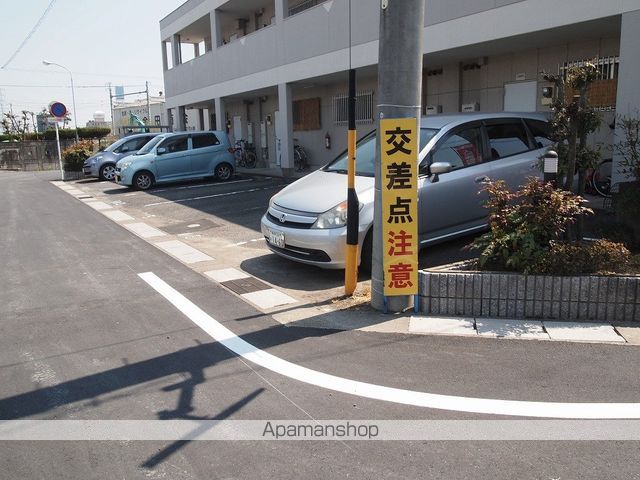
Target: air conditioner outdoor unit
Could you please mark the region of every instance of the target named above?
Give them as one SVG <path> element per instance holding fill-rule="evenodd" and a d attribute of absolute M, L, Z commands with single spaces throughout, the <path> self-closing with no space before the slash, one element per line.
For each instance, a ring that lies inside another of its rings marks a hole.
<path fill-rule="evenodd" d="M 480 107 L 478 102 L 476 102 L 472 103 L 462 104 L 462 106 L 461 111 L 465 113 L 470 112 L 474 112 L 479 111 Z"/>
<path fill-rule="evenodd" d="M 440 105 L 427 105 L 426 108 L 426 115 L 434 115 L 442 113 L 442 106 Z"/>

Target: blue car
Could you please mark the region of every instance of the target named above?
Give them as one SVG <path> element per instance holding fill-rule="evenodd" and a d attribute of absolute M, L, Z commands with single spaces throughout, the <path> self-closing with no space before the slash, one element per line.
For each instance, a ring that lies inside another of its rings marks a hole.
<path fill-rule="evenodd" d="M 110 145 L 104 150 L 99 152 L 85 160 L 83 167 L 84 175 L 88 177 L 95 177 L 104 180 L 113 181 L 115 177 L 115 173 L 116 163 L 123 158 L 134 154 L 138 151 L 152 139 L 158 135 L 158 133 L 143 133 L 128 136 L 120 139 Z"/>
<path fill-rule="evenodd" d="M 235 159 L 233 153 L 233 149 L 225 132 L 219 131 L 209 131 L 205 132 L 181 132 L 161 134 L 157 136 L 135 154 L 119 161 L 116 165 L 115 179 L 118 184 L 135 187 L 141 190 L 146 190 L 158 183 L 181 181 L 211 176 L 223 181 L 227 181 L 233 176 L 235 169 Z"/>

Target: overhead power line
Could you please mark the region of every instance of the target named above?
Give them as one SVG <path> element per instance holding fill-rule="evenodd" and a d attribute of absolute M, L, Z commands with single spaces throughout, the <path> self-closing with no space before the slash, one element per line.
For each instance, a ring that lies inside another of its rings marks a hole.
<path fill-rule="evenodd" d="M 4 63 L 0 69 L 3 69 L 13 61 L 13 60 L 30 39 L 40 26 L 43 21 L 49 12 L 52 8 L 56 1 L 57 0 L 51 0 L 44 12 L 35 25 L 15 51 L 8 60 Z"/>
<path fill-rule="evenodd" d="M 0 87 L 23 88 L 71 88 L 70 85 L 30 85 L 8 84 L 0 84 Z M 92 88 L 104 89 L 108 87 L 107 85 L 74 85 L 74 88 L 79 88 L 94 89 Z M 143 84 L 134 85 L 122 85 L 123 87 L 130 88 L 142 88 L 146 86 Z"/>

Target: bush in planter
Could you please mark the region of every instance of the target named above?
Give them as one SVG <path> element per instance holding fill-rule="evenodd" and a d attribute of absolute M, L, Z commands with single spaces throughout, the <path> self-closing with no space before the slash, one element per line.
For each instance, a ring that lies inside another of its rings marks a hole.
<path fill-rule="evenodd" d="M 77 143 L 64 150 L 62 156 L 63 156 L 64 170 L 76 172 L 82 171 L 84 161 L 93 154 L 93 142 L 86 140 Z"/>
<path fill-rule="evenodd" d="M 557 275 L 574 275 L 617 272 L 621 273 L 625 272 L 629 266 L 631 254 L 623 244 L 605 240 L 597 240 L 592 242 L 576 243 L 552 242 L 550 249 L 540 260 L 536 265 L 532 266 L 531 273 Z"/>
<path fill-rule="evenodd" d="M 559 235 L 581 215 L 594 213 L 583 205 L 585 201 L 580 197 L 564 190 L 557 190 L 549 183 L 545 183 L 532 176 L 518 192 L 510 192 L 503 181 L 492 182 L 485 189 L 490 196 L 486 206 L 490 211 L 489 220 L 490 231 L 473 242 L 470 247 L 480 250 L 479 266 L 483 269 L 492 270 L 504 270 L 528 273 L 532 273 L 551 248 L 551 242 L 558 239 Z"/>

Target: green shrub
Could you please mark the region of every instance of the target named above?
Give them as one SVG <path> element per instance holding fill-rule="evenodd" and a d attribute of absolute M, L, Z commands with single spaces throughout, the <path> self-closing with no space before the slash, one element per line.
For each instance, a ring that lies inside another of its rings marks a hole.
<path fill-rule="evenodd" d="M 543 182 L 536 178 L 530 178 L 524 186 L 516 192 L 509 192 L 504 181 L 491 182 L 485 189 L 490 196 L 486 206 L 490 211 L 489 220 L 490 231 L 473 242 L 470 247 L 480 250 L 479 264 L 480 268 L 490 270 L 504 270 L 531 273 L 550 250 L 552 241 L 558 240 L 560 234 L 581 215 L 593 213 L 591 209 L 583 206 L 585 201 L 580 197 L 569 192 L 555 189 L 551 184 Z"/>
<path fill-rule="evenodd" d="M 59 138 L 68 140 L 75 139 L 75 129 L 59 129 Z M 56 140 L 56 133 L 55 129 L 49 129 L 44 132 L 43 135 L 46 140 Z"/>
<path fill-rule="evenodd" d="M 106 137 L 111 132 L 110 128 L 102 127 L 88 127 L 84 128 L 78 128 L 78 135 L 80 139 L 98 139 Z"/>
<path fill-rule="evenodd" d="M 63 156 L 64 168 L 65 171 L 82 171 L 84 161 L 93 154 L 93 143 L 88 140 L 84 140 L 75 144 L 64 150 L 62 156 Z"/>
<path fill-rule="evenodd" d="M 623 244 L 604 240 L 597 240 L 593 242 L 576 243 L 552 242 L 550 250 L 542 257 L 538 263 L 531 268 L 531 273 L 557 275 L 573 275 L 618 272 L 626 272 L 631 259 L 631 254 Z"/>

